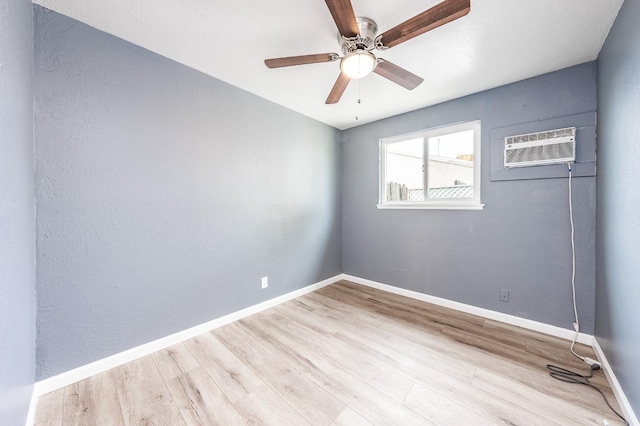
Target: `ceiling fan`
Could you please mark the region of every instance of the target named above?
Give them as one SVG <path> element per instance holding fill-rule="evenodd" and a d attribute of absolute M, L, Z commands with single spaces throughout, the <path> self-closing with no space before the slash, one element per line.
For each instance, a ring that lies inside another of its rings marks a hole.
<path fill-rule="evenodd" d="M 330 104 L 338 103 L 350 80 L 361 78 L 373 72 L 409 90 L 414 89 L 423 82 L 422 78 L 386 60 L 376 57 L 371 51 L 375 49 L 385 50 L 468 14 L 470 10 L 470 0 L 446 0 L 377 36 L 377 24 L 369 18 L 355 16 L 350 0 L 325 0 L 339 31 L 339 39 L 343 56 L 336 53 L 328 53 L 266 59 L 265 63 L 268 68 L 275 68 L 336 61 L 340 59 L 341 72 L 325 103 Z"/>

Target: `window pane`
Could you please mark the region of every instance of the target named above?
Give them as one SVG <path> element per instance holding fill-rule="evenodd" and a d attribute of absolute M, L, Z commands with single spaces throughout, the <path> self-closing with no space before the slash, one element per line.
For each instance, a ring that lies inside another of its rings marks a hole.
<path fill-rule="evenodd" d="M 473 197 L 473 147 L 474 143 L 473 130 L 460 132 L 434 137 L 428 139 L 429 148 L 428 169 L 428 198 L 456 198 Z"/>
<path fill-rule="evenodd" d="M 386 201 L 424 201 L 423 188 L 424 187 L 423 162 L 424 138 L 417 138 L 408 140 L 386 144 L 386 168 L 385 173 L 386 183 Z"/>

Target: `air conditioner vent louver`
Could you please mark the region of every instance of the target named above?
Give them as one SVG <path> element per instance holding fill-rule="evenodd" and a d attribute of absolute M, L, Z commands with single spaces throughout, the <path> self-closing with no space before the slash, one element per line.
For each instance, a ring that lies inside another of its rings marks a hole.
<path fill-rule="evenodd" d="M 505 137 L 504 160 L 504 166 L 507 168 L 555 164 L 575 161 L 575 128 L 560 129 L 521 135 Z"/>

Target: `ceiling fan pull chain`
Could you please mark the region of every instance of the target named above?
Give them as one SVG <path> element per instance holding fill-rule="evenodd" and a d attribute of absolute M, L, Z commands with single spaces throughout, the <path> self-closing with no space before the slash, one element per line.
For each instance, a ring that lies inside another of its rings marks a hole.
<path fill-rule="evenodd" d="M 360 79 L 356 80 L 357 98 L 356 113 L 355 120 L 358 121 L 359 117 L 358 118 L 359 107 L 361 103 L 360 83 Z"/>

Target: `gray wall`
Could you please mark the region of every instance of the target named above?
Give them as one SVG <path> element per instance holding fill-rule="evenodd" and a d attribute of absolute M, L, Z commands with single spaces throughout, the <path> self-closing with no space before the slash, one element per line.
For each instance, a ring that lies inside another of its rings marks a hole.
<path fill-rule="evenodd" d="M 640 319 L 638 312 L 640 300 L 638 241 L 640 237 L 640 165 L 640 63 L 640 30 L 636 20 L 640 13 L 640 0 L 626 0 L 598 58 L 598 102 L 599 120 L 597 238 L 596 336 L 636 413 L 640 414 Z"/>
<path fill-rule="evenodd" d="M 596 111 L 595 62 L 581 65 L 366 125 L 346 131 L 343 147 L 343 269 L 345 273 L 411 290 L 551 324 L 570 329 L 572 322 L 570 228 L 568 214 L 567 178 L 490 181 L 491 130 Z M 474 119 L 482 120 L 482 202 L 486 204 L 484 211 L 404 210 L 378 210 L 378 138 Z M 593 333 L 595 278 L 595 177 L 574 178 L 574 195 L 577 253 L 577 286 L 581 331 Z M 499 302 L 499 289 L 509 289 L 510 303 Z"/>
<path fill-rule="evenodd" d="M 338 131 L 298 114 L 46 9 L 35 7 L 35 89 L 38 291 L 37 378 L 43 379 L 339 274 L 341 270 L 340 176 Z M 260 276 L 269 276 L 269 289 L 260 290 Z"/>
<path fill-rule="evenodd" d="M 32 6 L 29 0 L 0 0 L 0 263 L 0 422 L 5 425 L 24 425 L 27 416 L 34 380 L 35 352 L 35 308 L 34 287 L 35 283 L 34 250 L 34 191 L 33 168 L 32 82 L 33 64 Z"/>

